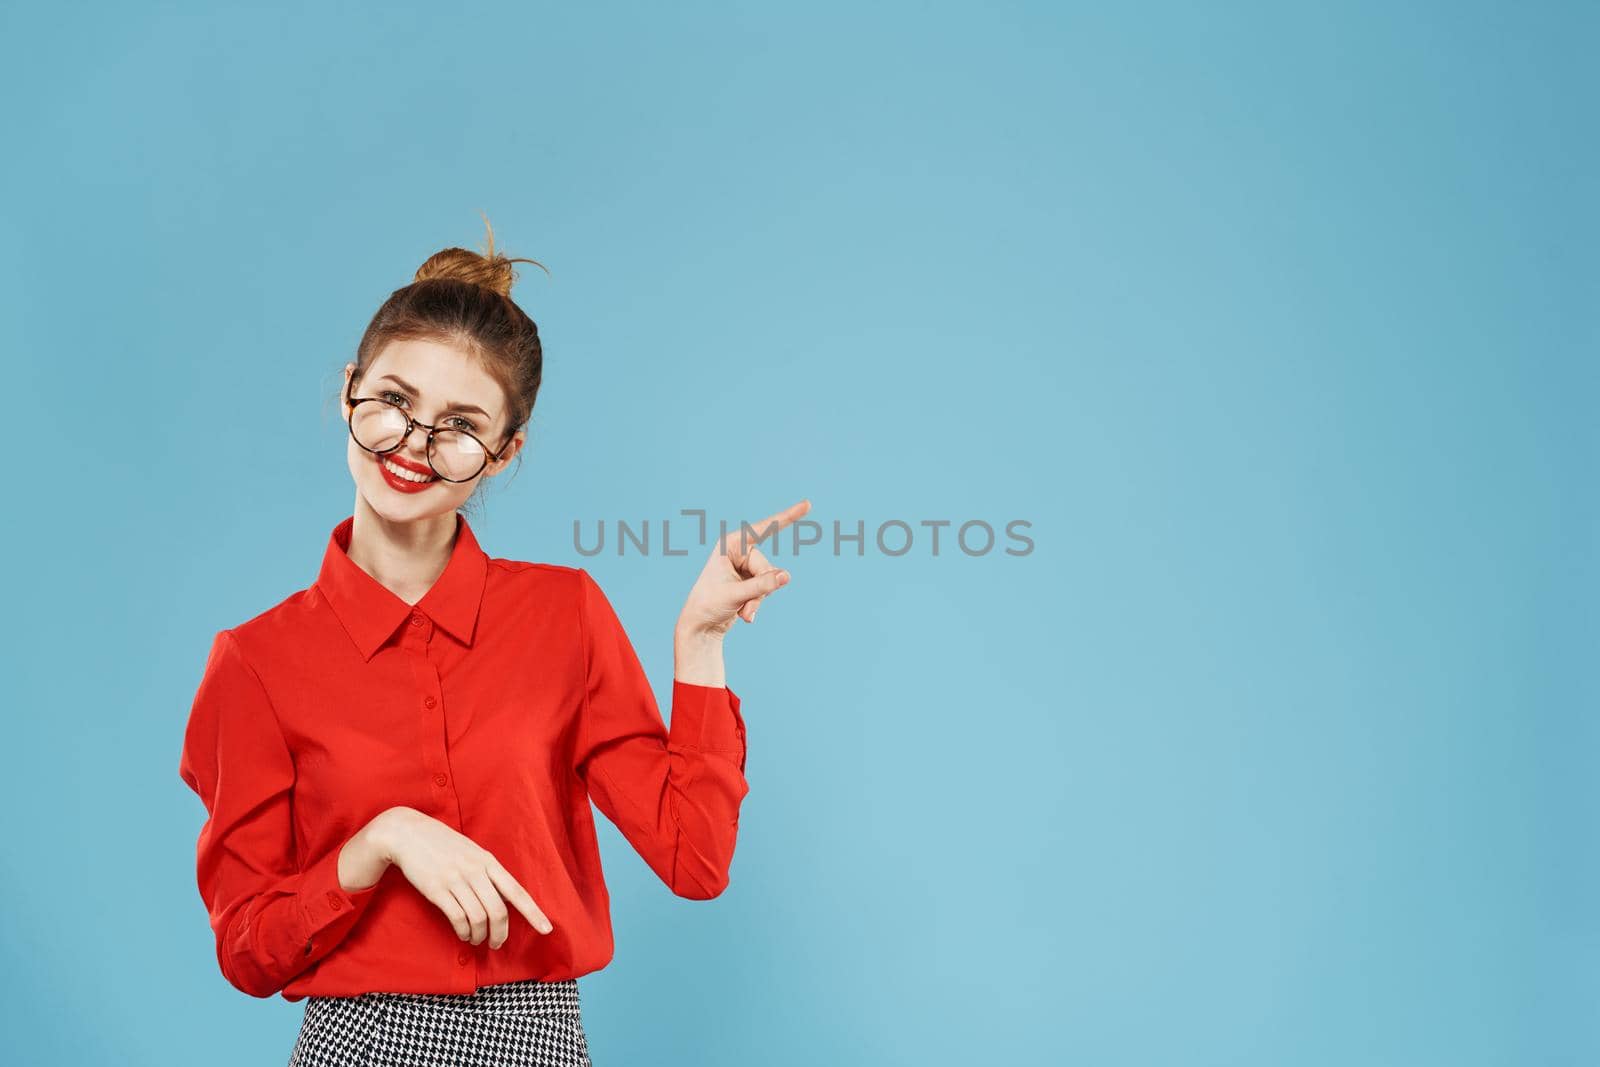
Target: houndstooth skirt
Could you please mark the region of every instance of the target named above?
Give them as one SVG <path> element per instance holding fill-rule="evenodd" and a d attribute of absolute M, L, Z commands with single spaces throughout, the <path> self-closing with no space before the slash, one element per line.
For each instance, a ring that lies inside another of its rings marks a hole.
<path fill-rule="evenodd" d="M 303 1022 L 287 1067 L 592 1067 L 582 1023 L 576 978 L 549 982 L 530 979 L 480 987 L 472 994 L 375 992 L 345 997 L 307 996 Z"/>

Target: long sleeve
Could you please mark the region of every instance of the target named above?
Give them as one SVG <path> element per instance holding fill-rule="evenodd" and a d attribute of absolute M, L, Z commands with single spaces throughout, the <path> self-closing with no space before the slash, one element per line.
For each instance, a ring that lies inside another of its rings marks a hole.
<path fill-rule="evenodd" d="M 586 694 L 576 733 L 575 765 L 593 800 L 675 895 L 693 899 L 711 899 L 726 889 L 737 836 L 739 809 L 750 788 L 744 776 L 746 741 L 739 699 L 729 688 L 690 684 L 674 679 L 670 731 L 664 723 L 643 667 L 612 606 L 592 577 L 580 567 L 582 625 L 586 660 Z"/>
<path fill-rule="evenodd" d="M 208 815 L 197 841 L 197 881 L 216 939 L 217 958 L 224 977 L 238 989 L 256 997 L 270 997 L 332 950 L 347 935 L 365 909 L 377 886 L 346 893 L 338 879 L 338 847 L 299 865 L 290 805 L 296 769 L 269 698 L 230 631 L 222 630 L 215 636 L 186 728 L 179 769 L 180 777 L 201 798 Z"/>

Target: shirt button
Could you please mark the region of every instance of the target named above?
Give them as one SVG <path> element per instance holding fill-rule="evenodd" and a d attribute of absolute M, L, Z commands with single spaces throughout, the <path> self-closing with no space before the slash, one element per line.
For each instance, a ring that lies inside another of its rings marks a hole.
<path fill-rule="evenodd" d="M 458 954 L 457 959 L 459 964 L 465 965 L 471 962 L 473 958 L 472 953 L 466 949 L 462 949 Z"/>
<path fill-rule="evenodd" d="M 442 773 L 439 773 L 434 775 L 433 781 L 440 786 L 446 785 L 448 780 L 446 775 Z"/>
<path fill-rule="evenodd" d="M 436 700 L 430 696 L 424 699 L 424 706 L 430 709 L 436 707 Z"/>
<path fill-rule="evenodd" d="M 411 625 L 419 627 L 423 625 L 423 617 L 419 614 L 413 614 L 411 617 Z"/>
<path fill-rule="evenodd" d="M 326 894 L 331 907 L 335 910 L 341 909 L 343 905 L 343 901 L 340 895 L 336 892 L 331 890 Z"/>

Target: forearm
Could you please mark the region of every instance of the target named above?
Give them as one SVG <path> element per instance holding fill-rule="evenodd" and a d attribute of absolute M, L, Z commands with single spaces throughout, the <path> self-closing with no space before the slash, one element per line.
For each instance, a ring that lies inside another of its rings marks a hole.
<path fill-rule="evenodd" d="M 726 678 L 722 635 L 684 629 L 680 627 L 674 632 L 674 680 L 690 684 L 714 687 L 726 686 Z"/>
<path fill-rule="evenodd" d="M 362 871 L 364 865 L 376 852 L 365 830 L 356 832 L 340 849 L 326 852 L 302 872 L 280 878 L 264 879 L 229 856 L 226 864 L 207 858 L 200 861 L 199 876 L 202 894 L 210 909 L 222 974 L 236 987 L 256 997 L 269 997 L 336 948 L 360 918 L 374 894 L 383 869 Z M 371 884 L 361 884 L 370 872 Z"/>
<path fill-rule="evenodd" d="M 739 699 L 731 689 L 678 680 L 672 685 L 671 724 L 664 739 L 656 729 L 643 728 L 595 748 L 593 758 L 579 762 L 590 796 L 673 893 L 690 899 L 710 899 L 728 884 L 741 804 L 750 787 L 744 776 L 746 737 Z M 640 695 L 637 706 L 648 711 L 648 698 Z"/>

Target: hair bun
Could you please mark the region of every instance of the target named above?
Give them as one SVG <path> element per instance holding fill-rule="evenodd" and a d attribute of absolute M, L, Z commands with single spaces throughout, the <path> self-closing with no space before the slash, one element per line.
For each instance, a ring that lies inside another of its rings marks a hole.
<path fill-rule="evenodd" d="M 485 223 L 489 233 L 484 254 L 457 247 L 446 248 L 430 256 L 417 270 L 413 282 L 435 279 L 457 280 L 490 289 L 508 297 L 517 276 L 512 264 L 519 261 L 533 263 L 549 273 L 546 267 L 534 260 L 521 257 L 508 257 L 495 253 L 492 230 L 485 216 Z"/>

